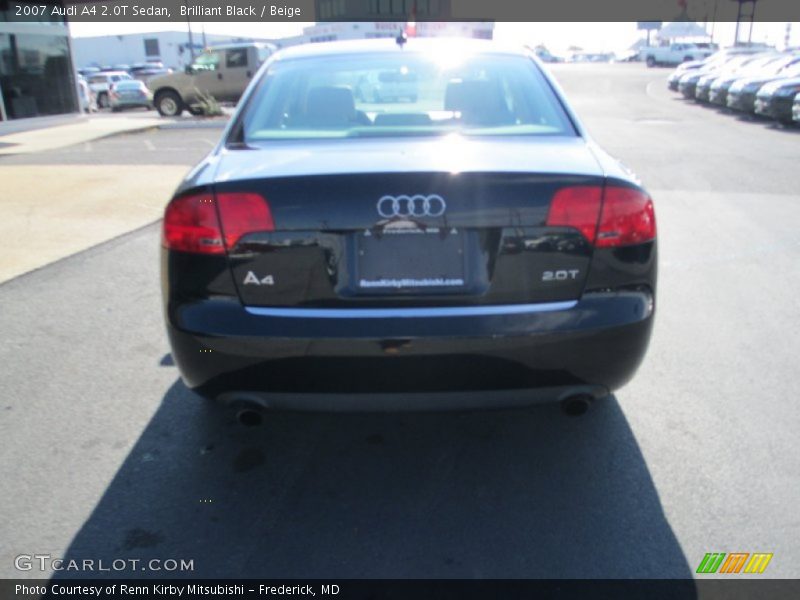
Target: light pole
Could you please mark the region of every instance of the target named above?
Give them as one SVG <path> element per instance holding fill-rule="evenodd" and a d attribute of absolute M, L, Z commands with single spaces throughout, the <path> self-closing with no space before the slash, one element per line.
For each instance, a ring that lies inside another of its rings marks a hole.
<path fill-rule="evenodd" d="M 187 9 L 186 11 L 187 17 L 188 36 L 189 42 L 190 60 L 190 64 L 194 64 L 194 57 L 195 59 L 194 50 L 193 39 L 188 8 L 187 0 L 182 0 Z"/>

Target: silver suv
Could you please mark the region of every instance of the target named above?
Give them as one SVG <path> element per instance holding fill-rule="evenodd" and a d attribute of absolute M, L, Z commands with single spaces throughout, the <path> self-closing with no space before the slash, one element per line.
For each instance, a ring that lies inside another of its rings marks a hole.
<path fill-rule="evenodd" d="M 177 72 L 154 77 L 148 80 L 147 85 L 153 92 L 155 107 L 162 116 L 179 116 L 185 109 L 194 114 L 202 114 L 199 94 L 208 95 L 220 102 L 237 102 L 260 65 L 277 49 L 274 45 L 263 43 L 241 43 L 216 46 L 207 49 L 190 65 L 186 67 L 185 72 Z"/>

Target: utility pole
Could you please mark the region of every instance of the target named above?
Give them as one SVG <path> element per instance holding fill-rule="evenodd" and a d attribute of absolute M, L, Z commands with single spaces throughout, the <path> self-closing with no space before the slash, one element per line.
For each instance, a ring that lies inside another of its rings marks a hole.
<path fill-rule="evenodd" d="M 718 2 L 720 0 L 714 0 L 714 6 L 712 19 L 711 36 L 710 35 L 712 44 L 714 41 L 715 26 L 717 18 Z"/>
<path fill-rule="evenodd" d="M 189 42 L 190 60 L 190 64 L 193 64 L 195 59 L 193 39 L 189 14 L 187 0 L 184 0 L 184 4 L 187 8 L 187 16 L 188 36 Z"/>
<path fill-rule="evenodd" d="M 748 45 L 751 42 L 754 18 L 757 0 L 731 0 L 739 3 L 738 5 L 735 35 L 735 40 L 734 45 L 739 45 L 739 33 L 741 21 L 743 16 L 750 19 L 750 23 L 748 35 Z M 750 11 L 748 15 L 744 8 L 744 7 L 745 3 L 750 5 Z"/>

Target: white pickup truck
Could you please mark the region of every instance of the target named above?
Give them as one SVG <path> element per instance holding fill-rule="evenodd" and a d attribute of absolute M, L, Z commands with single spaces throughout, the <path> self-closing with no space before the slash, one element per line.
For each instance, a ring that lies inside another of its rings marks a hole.
<path fill-rule="evenodd" d="M 698 60 L 702 60 L 717 51 L 716 45 L 708 43 L 674 43 L 667 46 L 650 46 L 641 48 L 640 53 L 641 60 L 645 61 L 648 67 L 653 67 L 659 65 L 668 65 L 673 66 L 687 61 Z"/>

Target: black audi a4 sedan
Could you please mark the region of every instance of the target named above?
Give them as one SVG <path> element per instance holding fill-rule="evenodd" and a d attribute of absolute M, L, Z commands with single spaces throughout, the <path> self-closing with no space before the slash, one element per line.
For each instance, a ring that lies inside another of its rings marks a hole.
<path fill-rule="evenodd" d="M 656 280 L 656 226 L 652 200 L 633 175 L 590 140 L 556 84 L 528 49 L 507 48 L 483 41 L 397 39 L 311 44 L 277 52 L 257 72 L 217 147 L 189 173 L 166 208 L 163 224 L 162 281 L 167 329 L 175 361 L 187 386 L 204 396 L 274 408 L 338 410 L 404 410 L 506 406 L 555 400 L 578 407 L 605 396 L 631 379 L 646 353 L 653 323 Z M 379 94 L 355 88 L 381 84 Z"/>

